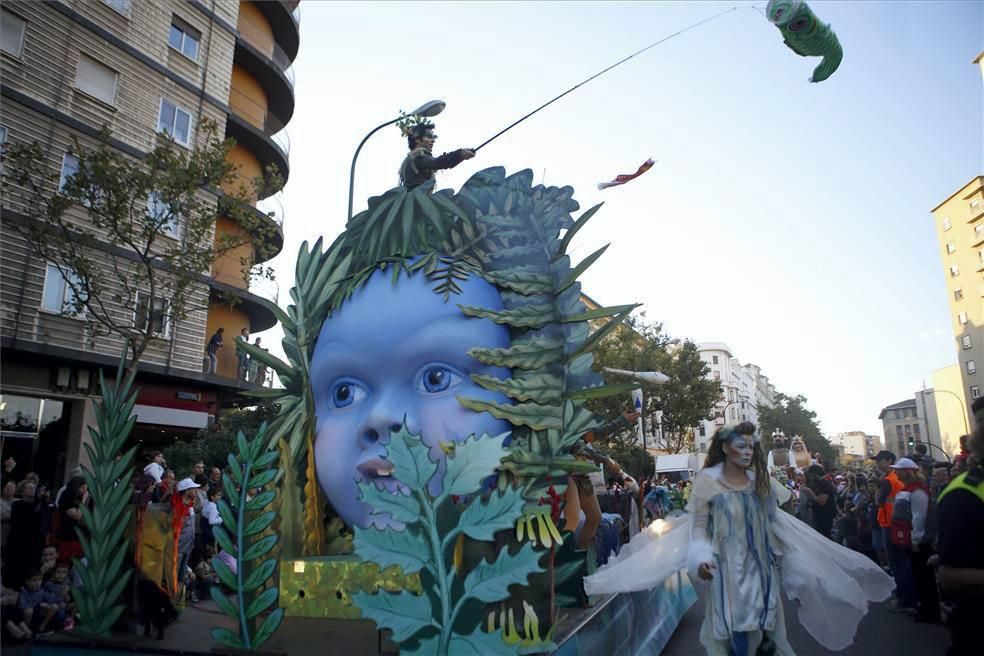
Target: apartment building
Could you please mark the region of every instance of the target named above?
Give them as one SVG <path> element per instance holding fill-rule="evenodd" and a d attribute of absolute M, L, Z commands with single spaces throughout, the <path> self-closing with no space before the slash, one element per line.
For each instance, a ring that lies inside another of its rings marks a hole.
<path fill-rule="evenodd" d="M 706 342 L 698 345 L 701 359 L 707 364 L 710 371 L 708 376 L 721 382 L 722 397 L 716 405 L 714 419 L 703 422 L 695 428 L 695 442 L 699 451 L 705 452 L 711 438 L 716 430 L 726 424 L 747 421 L 758 424 L 758 408 L 763 407 L 771 407 L 775 402 L 776 389 L 767 376 L 763 374 L 759 366 L 751 363 L 742 364 L 726 343 Z"/>
<path fill-rule="evenodd" d="M 111 128 L 113 148 L 135 159 L 143 158 L 163 131 L 185 148 L 201 142 L 200 122 L 208 118 L 237 143 L 228 156 L 242 180 L 251 180 L 272 164 L 286 181 L 289 174 L 289 142 L 284 128 L 295 110 L 292 65 L 299 46 L 299 1 L 293 1 L 73 0 L 42 2 L 8 0 L 2 4 L 0 139 L 6 143 L 41 143 L 51 171 L 63 179 L 73 173 L 73 140 L 92 147 L 101 125 Z M 37 471 L 44 480 L 57 483 L 83 458 L 100 372 L 112 373 L 123 345 L 118 338 L 87 336 L 82 321 L 63 312 L 66 286 L 57 268 L 36 258 L 16 224 L 25 218 L 22 195 L 4 193 L 0 246 L 0 326 L 3 457 L 14 456 L 23 468 Z M 239 258 L 273 257 L 282 247 L 283 206 L 278 189 L 255 199 L 257 216 L 271 223 L 264 250 L 248 246 L 221 259 L 194 293 L 197 310 L 183 321 L 161 321 L 158 338 L 141 361 L 134 440 L 151 449 L 210 425 L 221 404 L 254 384 L 238 380 L 233 337 L 244 327 L 255 333 L 276 325 L 275 316 L 264 301 L 278 302 L 276 285 L 243 274 Z M 226 328 L 226 342 L 215 374 L 202 373 L 205 343 L 218 327 Z M 134 298 L 121 298 L 113 311 L 138 318 L 138 307 L 165 308 L 167 298 L 148 298 L 138 291 Z M 235 221 L 219 216 L 214 238 L 240 230 Z M 69 209 L 72 220 L 87 221 L 84 207 Z M 218 204 L 218 192 L 202 189 L 202 197 Z M 233 308 L 223 300 L 230 294 L 239 300 Z M 182 239 L 180 220 L 171 237 Z"/>

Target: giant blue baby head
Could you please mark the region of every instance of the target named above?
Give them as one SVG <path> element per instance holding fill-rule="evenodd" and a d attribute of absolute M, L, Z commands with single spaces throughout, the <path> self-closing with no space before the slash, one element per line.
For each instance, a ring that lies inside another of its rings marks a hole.
<path fill-rule="evenodd" d="M 410 431 L 421 435 L 439 469 L 428 485 L 430 494 L 439 494 L 446 466 L 442 444 L 462 441 L 472 435 L 499 435 L 511 429 L 509 423 L 460 406 L 456 396 L 509 403 L 504 395 L 483 389 L 471 381 L 470 374 L 484 374 L 507 379 L 509 371 L 481 363 L 466 354 L 473 347 L 509 347 L 509 330 L 486 319 L 466 318 L 457 303 L 501 310 L 503 304 L 497 289 L 474 274 L 460 284 L 461 292 L 446 299 L 435 292 L 423 271 L 410 275 L 404 271 L 394 285 L 391 271 L 377 271 L 324 322 L 312 357 L 310 376 L 317 420 L 314 451 L 319 484 L 342 519 L 350 525 L 368 526 L 371 508 L 360 500 L 356 481 L 370 480 L 392 493 L 408 493 L 385 456 L 390 431 L 398 430 L 405 421 Z"/>

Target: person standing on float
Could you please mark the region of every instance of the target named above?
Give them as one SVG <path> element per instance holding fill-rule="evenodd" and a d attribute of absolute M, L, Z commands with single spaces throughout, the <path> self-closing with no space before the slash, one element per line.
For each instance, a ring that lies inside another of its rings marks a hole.
<path fill-rule="evenodd" d="M 470 149 L 459 149 L 436 157 L 431 153 L 437 137 L 433 130 L 434 125 L 428 122 L 418 124 L 408 128 L 405 133 L 407 137 L 410 151 L 404 160 L 399 170 L 400 184 L 409 189 L 416 187 L 435 178 L 435 171 L 453 168 L 465 160 L 475 157 L 475 151 Z"/>

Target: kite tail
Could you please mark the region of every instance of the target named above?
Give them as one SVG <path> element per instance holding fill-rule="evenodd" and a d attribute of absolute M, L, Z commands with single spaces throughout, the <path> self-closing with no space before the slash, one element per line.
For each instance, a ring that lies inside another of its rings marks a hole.
<path fill-rule="evenodd" d="M 823 59 L 814 71 L 809 81 L 815 83 L 823 81 L 830 77 L 838 68 L 843 58 L 843 50 L 836 36 L 831 32 L 830 34 L 831 40 L 823 55 Z"/>

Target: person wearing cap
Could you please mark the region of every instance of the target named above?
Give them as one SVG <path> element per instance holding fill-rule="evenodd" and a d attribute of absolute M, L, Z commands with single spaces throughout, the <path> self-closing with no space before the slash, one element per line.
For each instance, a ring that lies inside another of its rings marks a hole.
<path fill-rule="evenodd" d="M 984 513 L 984 422 L 981 422 L 967 441 L 971 466 L 968 471 L 959 474 L 948 484 L 937 500 L 939 521 L 938 541 L 939 561 L 938 579 L 941 591 L 955 606 L 949 615 L 948 622 L 951 633 L 951 646 L 946 656 L 968 656 L 981 652 L 980 621 L 984 614 Z"/>
<path fill-rule="evenodd" d="M 940 619 L 939 600 L 933 572 L 927 561 L 932 554 L 932 543 L 935 538 L 935 504 L 930 496 L 929 489 L 920 473 L 920 465 L 910 458 L 901 458 L 892 466 L 905 487 L 897 493 L 893 507 L 892 524 L 892 542 L 907 552 L 912 574 L 913 591 L 917 606 L 916 621 L 939 623 Z"/>
<path fill-rule="evenodd" d="M 177 548 L 176 553 L 177 559 L 176 578 L 175 585 L 180 584 L 183 580 L 195 542 L 195 511 L 194 506 L 200 486 L 192 478 L 188 477 L 179 481 L 176 486 L 177 494 L 172 495 L 172 506 L 175 512 L 174 526 L 179 527 L 178 533 L 175 537 Z"/>
<path fill-rule="evenodd" d="M 409 189 L 416 187 L 435 178 L 435 171 L 453 168 L 462 162 L 475 156 L 475 151 L 470 149 L 460 149 L 434 157 L 431 152 L 437 137 L 432 123 L 426 121 L 404 128 L 404 134 L 408 140 L 408 146 L 410 151 L 404 160 L 399 170 L 400 184 Z"/>
<path fill-rule="evenodd" d="M 874 459 L 880 475 L 875 501 L 877 508 L 877 513 L 876 517 L 878 528 L 873 535 L 873 544 L 883 566 L 891 569 L 891 558 L 889 551 L 892 505 L 895 495 L 903 486 L 891 466 L 897 460 L 895 455 L 892 451 L 882 450 L 877 453 Z"/>

